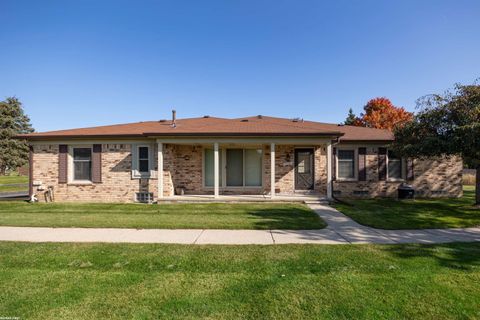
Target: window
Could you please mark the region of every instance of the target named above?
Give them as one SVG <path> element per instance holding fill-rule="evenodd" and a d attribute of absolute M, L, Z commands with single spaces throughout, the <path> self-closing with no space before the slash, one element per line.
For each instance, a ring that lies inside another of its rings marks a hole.
<path fill-rule="evenodd" d="M 340 179 L 355 179 L 355 151 L 353 150 L 338 150 L 338 155 L 337 160 L 338 166 L 337 171 L 338 169 L 337 177 Z"/>
<path fill-rule="evenodd" d="M 257 186 L 257 187 L 262 185 L 262 149 L 245 149 L 245 186 Z"/>
<path fill-rule="evenodd" d="M 153 166 L 152 165 L 154 161 L 153 156 L 153 147 L 150 145 L 132 145 L 132 178 L 151 178 Z"/>
<path fill-rule="evenodd" d="M 261 149 L 221 149 L 219 152 L 219 186 L 228 187 L 258 187 L 262 186 L 262 157 L 263 153 Z M 214 151 L 211 149 L 205 149 L 204 158 L 204 182 L 206 187 L 214 187 Z M 222 179 L 224 175 L 226 179 Z"/>
<path fill-rule="evenodd" d="M 403 175 L 402 160 L 401 158 L 396 156 L 393 152 L 389 150 L 388 153 L 388 160 L 387 173 L 388 179 L 397 180 L 398 180 L 402 179 Z"/>
<path fill-rule="evenodd" d="M 91 181 L 92 157 L 92 152 L 91 148 L 73 148 L 73 181 Z"/>
<path fill-rule="evenodd" d="M 144 146 L 140 146 L 138 149 L 138 153 L 139 171 L 141 173 L 148 173 L 149 171 L 149 148 Z"/>
<path fill-rule="evenodd" d="M 135 200 L 136 202 L 145 203 L 151 203 L 153 200 L 153 193 L 145 192 L 138 192 L 140 193 L 136 193 L 136 197 Z"/>
<path fill-rule="evenodd" d="M 226 149 L 226 164 L 227 162 L 226 171 L 226 182 L 227 186 L 243 186 L 243 174 L 244 176 L 243 167 L 243 149 Z"/>

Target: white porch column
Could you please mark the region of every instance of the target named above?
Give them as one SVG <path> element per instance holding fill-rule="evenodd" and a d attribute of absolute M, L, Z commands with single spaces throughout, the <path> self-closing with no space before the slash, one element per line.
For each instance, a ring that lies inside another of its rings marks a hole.
<path fill-rule="evenodd" d="M 331 142 L 329 142 L 326 149 L 327 155 L 327 197 L 328 199 L 332 199 L 332 172 L 333 168 L 332 157 L 332 146 Z"/>
<path fill-rule="evenodd" d="M 163 198 L 164 194 L 163 181 L 164 174 L 163 176 L 163 143 L 159 142 L 156 144 L 158 145 L 157 164 L 157 179 L 158 185 L 158 198 Z"/>
<path fill-rule="evenodd" d="M 271 198 L 274 198 L 275 196 L 275 143 L 271 143 L 270 148 L 270 174 L 271 182 L 270 180 L 271 190 Z"/>
<path fill-rule="evenodd" d="M 216 141 L 214 144 L 214 197 L 217 198 L 219 197 L 219 145 Z"/>

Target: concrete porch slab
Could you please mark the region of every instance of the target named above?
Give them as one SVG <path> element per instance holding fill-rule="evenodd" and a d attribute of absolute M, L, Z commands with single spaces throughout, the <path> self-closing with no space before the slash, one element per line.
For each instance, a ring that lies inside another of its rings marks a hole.
<path fill-rule="evenodd" d="M 186 203 L 190 202 L 195 203 L 221 203 L 230 202 L 234 203 L 239 202 L 300 202 L 298 203 L 312 202 L 319 203 L 317 202 L 328 203 L 326 196 L 315 194 L 295 194 L 293 195 L 276 195 L 273 199 L 268 195 L 221 195 L 216 199 L 213 195 L 177 195 L 158 199 L 158 203 L 175 203 L 173 202 Z"/>

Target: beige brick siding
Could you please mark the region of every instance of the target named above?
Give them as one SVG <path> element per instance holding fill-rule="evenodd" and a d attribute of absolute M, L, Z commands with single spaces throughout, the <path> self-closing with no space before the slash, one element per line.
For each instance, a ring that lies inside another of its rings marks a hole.
<path fill-rule="evenodd" d="M 131 144 L 102 144 L 102 183 L 98 183 L 86 185 L 78 185 L 69 183 L 63 184 L 58 184 L 58 145 L 53 144 L 49 145 L 34 145 L 34 156 L 33 181 L 41 181 L 44 187 L 52 186 L 54 189 L 55 201 L 110 202 L 134 202 L 134 197 L 136 192 L 153 192 L 155 198 L 157 194 L 157 179 L 132 179 L 131 174 Z M 38 186 L 34 186 L 34 191 L 38 196 L 40 201 L 44 201 L 43 191 L 39 191 Z"/>
<path fill-rule="evenodd" d="M 157 178 L 143 179 L 133 179 L 131 173 L 132 167 L 131 142 L 123 144 L 102 144 L 102 183 L 84 185 L 66 184 L 58 184 L 58 144 L 46 143 L 33 145 L 33 180 L 42 182 L 43 187 L 53 186 L 56 201 L 111 202 L 134 202 L 135 192 L 152 192 L 157 200 Z M 164 196 L 172 196 L 177 188 L 183 188 L 186 194 L 213 194 L 212 188 L 203 188 L 203 156 L 205 147 L 199 146 L 164 144 Z M 413 184 L 422 196 L 445 196 L 456 197 L 462 195 L 462 184 L 461 180 L 462 162 L 458 157 L 449 159 L 425 160 L 414 160 L 415 178 Z M 395 196 L 399 182 L 378 181 L 378 176 L 376 147 L 368 147 L 367 152 L 367 182 L 334 182 L 334 190 L 341 192 L 341 196 L 358 196 L 358 192 L 364 191 L 368 197 L 385 196 Z M 281 194 L 293 194 L 295 190 L 294 163 L 294 145 L 276 145 L 275 168 L 276 191 Z M 270 150 L 269 145 L 263 145 L 263 188 L 229 188 L 221 189 L 221 194 L 270 194 Z M 325 146 L 315 146 L 315 192 L 326 195 L 326 155 Z M 43 192 L 35 185 L 34 190 L 40 201 L 44 201 Z M 157 148 L 155 144 L 154 151 L 154 169 L 157 170 Z"/>
<path fill-rule="evenodd" d="M 403 181 L 412 185 L 416 190 L 417 195 L 421 197 L 458 197 L 463 194 L 462 187 L 462 175 L 463 163 L 460 157 L 453 157 L 449 158 L 442 158 L 422 160 L 414 159 L 414 181 Z M 396 197 L 398 188 L 402 181 L 379 181 L 378 168 L 378 157 L 377 155 L 378 147 L 367 147 L 367 154 L 366 162 L 367 170 L 367 181 L 334 181 L 334 194 L 343 197 Z"/>

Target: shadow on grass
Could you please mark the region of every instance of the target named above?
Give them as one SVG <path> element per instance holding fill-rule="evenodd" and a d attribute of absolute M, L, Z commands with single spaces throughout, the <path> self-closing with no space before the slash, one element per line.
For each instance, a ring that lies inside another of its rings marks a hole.
<path fill-rule="evenodd" d="M 435 228 L 464 227 L 468 227 L 480 225 L 480 210 L 472 206 L 474 195 L 474 190 L 465 190 L 463 197 L 447 199 L 443 198 L 433 199 L 422 199 L 402 201 L 390 199 L 379 199 L 357 200 L 352 201 L 353 206 L 348 206 L 340 204 L 335 205 L 338 209 L 355 220 L 359 223 L 364 225 L 382 229 L 402 229 Z"/>
<path fill-rule="evenodd" d="M 480 265 L 480 243 L 447 243 L 445 244 L 409 244 L 395 245 L 382 247 L 382 250 L 398 258 L 405 259 L 410 259 L 433 258 L 440 266 L 455 269 L 467 271 L 477 269 Z"/>
<path fill-rule="evenodd" d="M 307 230 L 321 229 L 326 227 L 326 223 L 313 211 L 306 207 L 305 208 L 299 207 L 289 207 L 285 208 L 277 208 L 253 209 L 247 213 L 256 219 L 254 223 L 255 229 L 284 229 Z"/>

